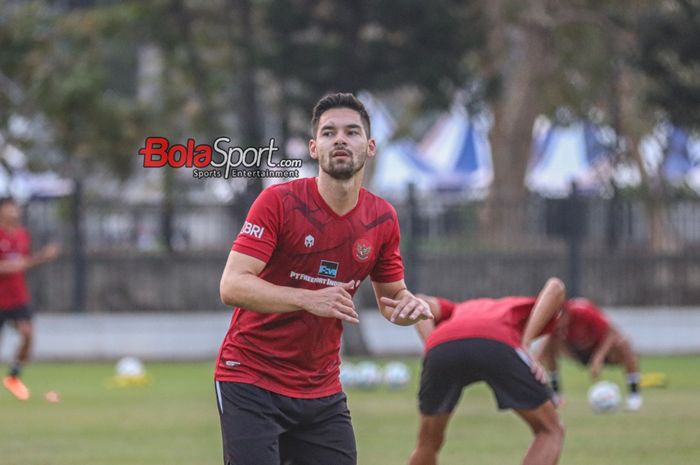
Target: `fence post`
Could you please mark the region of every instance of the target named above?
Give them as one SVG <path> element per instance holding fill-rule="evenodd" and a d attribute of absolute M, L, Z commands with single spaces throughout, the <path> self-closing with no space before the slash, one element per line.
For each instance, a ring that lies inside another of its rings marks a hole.
<path fill-rule="evenodd" d="M 75 178 L 72 200 L 71 219 L 73 234 L 73 301 L 74 312 L 81 313 L 85 311 L 85 292 L 87 288 L 87 283 L 85 243 L 82 224 L 83 208 L 83 203 L 82 180 Z"/>
<path fill-rule="evenodd" d="M 619 230 L 620 218 L 620 202 L 619 191 L 616 184 L 613 182 L 612 186 L 613 194 L 608 202 L 607 217 L 607 247 L 609 252 L 613 252 L 618 248 L 620 234 Z"/>
<path fill-rule="evenodd" d="M 576 183 L 572 181 L 571 194 L 567 200 L 567 206 L 564 210 L 566 217 L 564 222 L 568 247 L 568 272 L 567 295 L 571 297 L 576 297 L 580 296 L 581 270 L 581 240 L 584 234 L 583 229 L 585 226 L 583 205 Z"/>
<path fill-rule="evenodd" d="M 407 287 L 411 290 L 417 290 L 419 285 L 418 280 L 418 263 L 419 257 L 417 247 L 417 240 L 419 224 L 418 223 L 418 202 L 416 196 L 415 185 L 411 183 L 407 186 L 408 190 L 407 204 L 408 208 L 408 227 L 403 229 L 404 233 L 403 242 L 405 246 L 402 253 L 405 263 L 405 280 Z"/>

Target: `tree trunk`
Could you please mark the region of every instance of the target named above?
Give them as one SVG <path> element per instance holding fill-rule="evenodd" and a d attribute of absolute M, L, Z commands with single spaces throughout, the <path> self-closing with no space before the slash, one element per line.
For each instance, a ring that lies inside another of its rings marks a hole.
<path fill-rule="evenodd" d="M 252 9 L 250 0 L 230 0 L 232 23 L 239 23 L 238 33 L 232 37 L 232 43 L 233 51 L 239 59 L 234 61 L 235 70 L 239 76 L 239 91 L 235 107 L 237 111 L 241 130 L 241 146 L 258 146 L 262 144 L 262 131 L 258 100 L 256 81 L 255 50 L 255 34 L 252 22 Z M 251 195 L 256 195 L 263 190 L 262 178 L 250 178 L 247 189 Z"/>
<path fill-rule="evenodd" d="M 532 11 L 522 13 L 523 18 L 527 15 L 530 19 L 507 25 L 503 20 L 499 2 L 489 2 L 487 8 L 492 21 L 488 47 L 490 60 L 496 60 L 495 66 L 491 64 L 492 79 L 497 79 L 497 93 L 492 101 L 493 123 L 490 134 L 494 175 L 482 223 L 484 231 L 489 238 L 498 242 L 509 241 L 514 231 L 520 231 L 525 217 L 522 206 L 528 196 L 524 181 L 531 151 L 533 125 L 540 111 L 539 94 L 549 67 L 548 29 L 532 20 L 535 16 Z"/>
<path fill-rule="evenodd" d="M 636 165 L 641 176 L 641 182 L 644 189 L 643 200 L 648 222 L 650 246 L 652 250 L 670 252 L 678 249 L 679 243 L 670 230 L 670 226 L 661 173 L 650 173 L 640 152 L 640 141 L 646 129 L 635 123 L 640 120 L 641 110 L 641 98 L 639 94 L 640 84 L 634 72 L 626 66 L 622 65 L 617 75 L 618 83 L 617 87 L 620 104 L 620 136 L 624 142 L 624 147 L 628 156 Z"/>

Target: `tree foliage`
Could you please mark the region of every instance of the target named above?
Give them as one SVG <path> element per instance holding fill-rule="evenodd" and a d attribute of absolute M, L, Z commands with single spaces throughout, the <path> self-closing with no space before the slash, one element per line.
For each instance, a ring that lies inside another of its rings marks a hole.
<path fill-rule="evenodd" d="M 646 12 L 637 23 L 637 33 L 639 37 L 637 65 L 643 74 L 648 78 L 649 84 L 646 94 L 646 102 L 654 108 L 661 109 L 671 122 L 682 127 L 700 129 L 700 0 L 670 0 L 661 4 L 655 11 Z"/>

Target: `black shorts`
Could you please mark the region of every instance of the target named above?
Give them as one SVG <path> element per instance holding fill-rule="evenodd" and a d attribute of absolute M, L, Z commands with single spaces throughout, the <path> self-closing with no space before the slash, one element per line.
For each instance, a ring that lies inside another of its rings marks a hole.
<path fill-rule="evenodd" d="M 419 394 L 419 408 L 421 413 L 425 415 L 447 414 L 452 412 L 459 401 L 463 388 L 475 382 L 484 381 L 489 385 L 495 395 L 499 409 L 509 409 L 530 410 L 538 407 L 548 400 L 551 395 L 549 388 L 537 380 L 531 372 L 527 355 L 502 342 L 478 338 L 467 338 L 442 343 L 429 350 L 424 359 Z"/>
<path fill-rule="evenodd" d="M 569 348 L 569 351 L 572 357 L 576 359 L 579 363 L 585 366 L 589 365 L 593 356 L 593 349 L 587 350 L 578 350 L 573 348 Z M 609 353 L 604 360 L 604 365 L 612 365 L 616 364 L 611 360 Z"/>
<path fill-rule="evenodd" d="M 583 365 L 588 365 L 592 357 L 593 353 L 591 350 L 578 350 L 570 347 L 570 351 L 573 357 Z"/>
<path fill-rule="evenodd" d="M 32 313 L 30 309 L 27 305 L 23 305 L 9 310 L 0 309 L 0 330 L 6 321 L 11 321 L 15 322 L 20 321 L 31 321 L 32 317 Z"/>
<path fill-rule="evenodd" d="M 225 465 L 356 465 L 357 459 L 355 438 L 345 394 L 341 392 L 331 396 L 314 399 L 301 399 L 288 397 L 248 384 L 216 381 L 215 385 L 222 432 Z"/>

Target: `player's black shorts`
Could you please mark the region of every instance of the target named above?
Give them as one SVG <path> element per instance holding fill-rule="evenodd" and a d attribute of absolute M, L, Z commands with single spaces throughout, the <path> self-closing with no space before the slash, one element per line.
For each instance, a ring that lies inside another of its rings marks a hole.
<path fill-rule="evenodd" d="M 28 305 L 24 305 L 8 310 L 0 309 L 0 329 L 4 325 L 5 321 L 31 321 L 32 317 L 32 313 Z"/>
<path fill-rule="evenodd" d="M 216 381 L 215 385 L 223 439 L 224 465 L 357 465 L 356 444 L 345 394 L 341 392 L 331 396 L 314 399 L 301 399 L 288 397 L 248 384 Z"/>
<path fill-rule="evenodd" d="M 549 388 L 537 380 L 531 372 L 527 355 L 502 342 L 478 338 L 467 338 L 442 343 L 429 350 L 424 359 L 419 395 L 419 408 L 422 414 L 433 415 L 451 413 L 459 401 L 463 388 L 475 382 L 484 381 L 489 385 L 495 395 L 499 409 L 514 409 L 527 410 L 537 408 L 550 398 Z"/>
<path fill-rule="evenodd" d="M 580 350 L 573 348 L 568 348 L 570 353 L 581 365 L 588 366 L 593 356 L 593 349 L 585 350 Z M 604 360 L 604 364 L 614 364 L 610 354 L 609 352 Z"/>
<path fill-rule="evenodd" d="M 579 361 L 583 365 L 588 365 L 591 359 L 593 354 L 592 350 L 579 350 L 572 348 L 569 349 L 575 359 Z"/>

